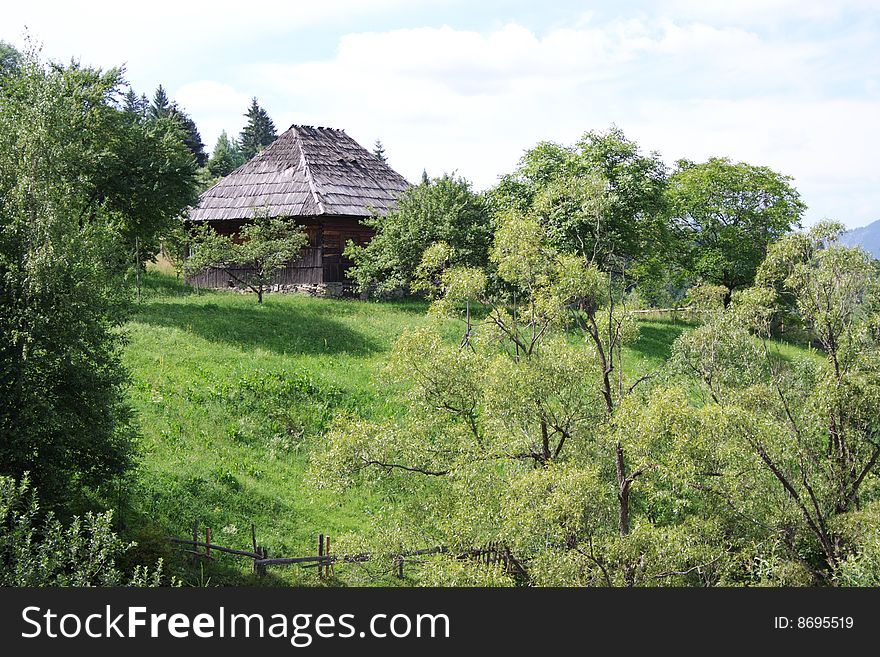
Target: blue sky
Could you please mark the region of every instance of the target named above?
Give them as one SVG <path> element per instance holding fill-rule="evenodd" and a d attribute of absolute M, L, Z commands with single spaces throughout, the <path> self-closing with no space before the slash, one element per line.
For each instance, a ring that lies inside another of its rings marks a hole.
<path fill-rule="evenodd" d="M 806 223 L 833 217 L 854 228 L 880 218 L 880 129 L 880 4 L 875 0 L 659 0 L 652 2 L 526 2 L 519 0 L 323 0 L 319 2 L 166 1 L 77 3 L 33 1 L 4 6 L 0 39 L 22 46 L 25 28 L 42 45 L 45 58 L 66 60 L 73 56 L 101 68 L 125 64 L 129 81 L 137 91 L 151 93 L 159 83 L 194 117 L 209 150 L 222 129 L 237 134 L 251 96 L 257 96 L 281 130 L 293 123 L 339 126 L 368 148 L 381 138 L 393 166 L 410 179 L 456 170 L 484 189 L 513 167 L 523 150 L 544 139 L 572 144 L 583 132 L 618 125 L 646 150 L 658 150 L 669 165 L 681 157 L 700 161 L 716 154 L 771 167 L 791 176 L 809 207 Z"/>

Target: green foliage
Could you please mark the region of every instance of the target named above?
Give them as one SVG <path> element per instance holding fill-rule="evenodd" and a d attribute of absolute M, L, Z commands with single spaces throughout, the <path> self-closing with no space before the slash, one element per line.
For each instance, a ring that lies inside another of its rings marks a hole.
<path fill-rule="evenodd" d="M 190 116 L 175 102 L 170 101 L 163 87 L 160 84 L 154 94 L 152 102 L 144 95 L 138 97 L 134 90 L 129 86 L 123 97 L 122 108 L 131 120 L 138 123 L 153 123 L 171 119 L 178 129 L 180 138 L 195 160 L 196 167 L 204 167 L 208 160 L 197 126 Z"/>
<path fill-rule="evenodd" d="M 875 496 L 872 478 L 880 452 L 878 415 L 880 411 L 880 345 L 870 325 L 877 297 L 877 274 L 863 250 L 837 245 L 827 224 L 810 233 L 788 235 L 772 246 L 759 277 L 793 299 L 797 315 L 812 338 L 822 346 L 825 361 L 803 360 L 788 363 L 772 355 L 767 338 L 778 295 L 773 287 L 753 287 L 735 296 L 729 309 L 708 311 L 704 325 L 678 339 L 673 360 L 683 371 L 690 371 L 712 398 L 705 403 L 723 411 L 727 427 L 722 438 L 733 451 L 728 467 L 715 469 L 714 479 L 700 484 L 723 498 L 744 517 L 776 532 L 790 558 L 794 558 L 815 582 L 831 582 L 841 568 L 853 567 L 845 539 L 838 526 L 847 514 Z M 758 493 L 769 502 L 761 506 L 745 500 L 745 492 Z M 761 336 L 760 341 L 747 333 L 749 328 Z"/>
<path fill-rule="evenodd" d="M 198 167 L 203 167 L 207 165 L 208 157 L 204 150 L 204 145 L 197 127 L 193 119 L 182 109 L 175 102 L 171 107 L 169 117 L 176 121 L 179 126 L 183 136 L 183 143 L 194 157 Z"/>
<path fill-rule="evenodd" d="M 163 586 L 163 565 L 160 559 L 153 569 L 139 565 L 128 576 L 119 569 L 118 560 L 135 545 L 121 540 L 112 529 L 112 516 L 110 512 L 96 514 L 91 512 L 82 517 L 75 516 L 66 527 L 50 512 L 45 514 L 40 511 L 36 493 L 25 476 L 19 484 L 10 477 L 0 476 L 0 586 L 35 587 L 58 586 Z M 172 577 L 169 583 L 173 586 L 179 583 Z"/>
<path fill-rule="evenodd" d="M 834 577 L 836 583 L 843 586 L 854 586 L 877 587 L 880 583 L 880 515 L 880 503 L 874 501 L 863 509 L 842 515 L 837 519 L 835 528 L 841 537 L 844 548 L 844 553 L 835 570 Z"/>
<path fill-rule="evenodd" d="M 373 155 L 379 160 L 383 162 L 387 162 L 387 157 L 385 153 L 385 148 L 381 141 L 377 139 L 374 145 L 373 151 Z"/>
<path fill-rule="evenodd" d="M 820 226 L 812 236 L 792 235 L 771 248 L 761 285 L 736 291 L 730 304 L 728 287 L 704 283 L 690 290 L 690 305 L 701 324 L 678 337 L 666 368 L 634 380 L 624 377 L 623 346 L 638 339 L 638 326 L 623 304 L 628 294 L 583 254 L 559 251 L 532 206 L 525 211 L 511 209 L 501 215 L 489 256 L 498 278 L 515 296 L 497 297 L 469 267 L 449 266 L 451 248 L 439 243 L 426 251 L 418 271 L 432 286 L 436 314 L 453 315 L 457 304 L 479 302 L 489 310 L 473 327 L 469 311 L 465 336 L 458 348 L 441 338 L 435 325 L 401 336 L 394 349 L 391 372 L 396 385 L 409 386 L 407 414 L 394 422 L 339 417 L 327 435 L 327 448 L 312 457 L 312 480 L 340 491 L 358 485 L 390 486 L 416 498 L 393 516 L 397 533 L 419 533 L 455 550 L 497 542 L 508 551 L 506 578 L 538 585 L 632 585 L 802 584 L 873 580 L 873 537 L 845 538 L 840 520 L 877 494 L 872 473 L 880 456 L 880 342 L 876 328 L 876 271 L 862 251 L 836 245 L 832 227 Z M 814 357 L 789 360 L 769 342 L 773 316 L 783 295 L 789 295 L 805 327 L 823 347 L 827 362 Z M 416 582 L 472 582 L 470 567 L 442 557 L 412 576 Z"/>
<path fill-rule="evenodd" d="M 4 473 L 19 477 L 28 470 L 45 501 L 55 504 L 70 502 L 83 487 L 102 488 L 131 466 L 132 436 L 129 411 L 122 397 L 127 378 L 119 362 L 120 337 L 117 331 L 127 305 L 127 284 L 125 277 L 137 242 L 145 258 L 158 242 L 158 233 L 192 198 L 192 162 L 174 125 L 162 121 L 141 125 L 112 102 L 122 84 L 120 72 L 42 64 L 32 52 L 23 56 L 17 75 L 0 77 L 0 131 L 5 136 L 0 145 L 0 394 L 0 458 Z"/>
<path fill-rule="evenodd" d="M 588 132 L 572 147 L 543 142 L 524 154 L 516 171 L 503 177 L 492 193 L 493 204 L 500 212 L 511 211 L 532 216 L 540 223 L 552 247 L 586 257 L 603 269 L 626 267 L 648 290 L 650 280 L 660 286 L 664 259 L 668 256 L 669 236 L 665 216 L 666 169 L 658 154 L 643 155 L 635 142 L 628 140 L 619 128 L 614 127 L 606 132 Z"/>
<path fill-rule="evenodd" d="M 514 308 L 493 300 L 479 271 L 458 265 L 441 270 L 439 295 L 432 308 L 452 309 L 460 301 L 479 301 L 490 306 L 489 314 L 472 329 L 470 314 L 462 346 L 451 346 L 433 326 L 405 334 L 395 344 L 390 371 L 396 385 L 409 385 L 408 412 L 399 422 L 376 422 L 340 417 L 328 433 L 326 448 L 312 456 L 312 479 L 320 486 L 343 489 L 369 482 L 377 486 L 391 480 L 396 488 L 429 495 L 404 508 L 402 525 L 458 550 L 499 541 L 507 552 L 511 566 L 505 577 L 537 583 L 560 583 L 543 572 L 556 559 L 565 559 L 575 550 L 579 573 L 596 571 L 597 577 L 574 575 L 567 583 L 635 582 L 638 578 L 629 546 L 630 524 L 617 525 L 615 486 L 629 487 L 640 471 L 625 472 L 626 482 L 614 481 L 615 440 L 608 438 L 609 421 L 627 395 L 622 368 L 616 382 L 610 374 L 620 367 L 622 345 L 638 336 L 634 323 L 614 304 L 619 292 L 609 288 L 609 279 L 581 255 L 560 253 L 550 244 L 540 223 L 511 209 L 498 228 L 489 254 L 500 280 L 519 292 Z M 470 569 L 440 557 L 414 577 L 420 582 L 470 582 Z M 448 247 L 429 248 L 421 270 L 435 273 L 449 257 Z M 566 337 L 569 326 L 578 326 L 589 346 Z M 616 556 L 594 554 L 595 545 L 617 550 Z"/>
<path fill-rule="evenodd" d="M 382 216 L 373 216 L 364 220 L 364 224 L 375 229 L 377 233 L 367 245 L 361 247 L 350 242 L 345 253 L 355 264 L 347 273 L 357 283 L 359 288 L 381 294 L 399 289 L 408 290 L 414 278 L 419 278 L 417 286 L 423 282 L 424 272 L 417 272 L 427 249 L 438 242 L 443 242 L 449 247 L 448 266 L 457 265 L 484 267 L 487 261 L 487 249 L 492 235 L 487 206 L 482 196 L 473 192 L 469 182 L 453 175 L 445 175 L 425 183 L 411 187 L 400 195 L 395 209 Z"/>
<path fill-rule="evenodd" d="M 244 161 L 248 161 L 276 139 L 276 130 L 273 122 L 266 111 L 258 103 L 255 96 L 245 116 L 248 120 L 241 132 L 238 141 L 239 150 Z"/>
<path fill-rule="evenodd" d="M 160 84 L 155 91 L 151 102 L 147 110 L 148 118 L 155 119 L 164 118 L 169 116 L 171 112 L 172 106 L 163 86 Z"/>
<path fill-rule="evenodd" d="M 210 158 L 206 164 L 212 176 L 219 177 L 224 177 L 243 164 L 245 159 L 235 140 L 228 137 L 226 132 L 222 131 L 215 145 Z"/>
<path fill-rule="evenodd" d="M 790 183 L 792 179 L 768 168 L 741 163 L 732 163 L 728 158 L 710 158 L 707 162 L 698 164 L 685 160 L 678 161 L 676 170 L 670 178 L 667 196 L 670 209 L 682 238 L 678 253 L 682 267 L 694 279 L 726 287 L 731 291 L 750 285 L 772 242 L 799 225 L 802 214 L 806 208 Z"/>
<path fill-rule="evenodd" d="M 307 236 L 296 224 L 284 219 L 262 217 L 242 227 L 236 239 L 231 236 L 220 234 L 207 224 L 194 228 L 190 243 L 192 253 L 184 265 L 186 272 L 192 274 L 209 269 L 221 269 L 242 285 L 258 294 L 258 302 L 262 304 L 264 291 L 276 274 L 292 260 L 299 257 L 301 249 L 307 244 Z"/>
<path fill-rule="evenodd" d="M 4 41 L 0 40 L 0 76 L 9 74 L 15 71 L 18 67 L 21 57 L 21 55 L 15 47 Z"/>

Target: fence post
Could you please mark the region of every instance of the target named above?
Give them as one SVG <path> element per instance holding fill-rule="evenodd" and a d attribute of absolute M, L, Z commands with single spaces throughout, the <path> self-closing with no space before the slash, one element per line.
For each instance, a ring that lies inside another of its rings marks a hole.
<path fill-rule="evenodd" d="M 332 576 L 332 561 L 329 560 L 330 552 L 330 537 L 328 534 L 325 538 L 325 554 L 328 558 L 327 564 L 325 568 L 325 576 Z"/>
<path fill-rule="evenodd" d="M 254 566 L 254 570 L 257 575 L 263 577 L 266 573 L 266 565 L 258 564 L 255 559 Z M 258 546 L 255 554 L 259 554 L 261 559 L 266 559 L 268 555 L 268 552 L 265 546 Z"/>
<path fill-rule="evenodd" d="M 324 535 L 319 533 L 318 544 L 318 551 L 317 555 L 320 559 L 324 554 Z M 324 577 L 324 567 L 322 562 L 319 558 L 318 565 L 318 573 L 319 577 Z"/>
<path fill-rule="evenodd" d="M 205 550 L 206 557 L 210 557 L 211 551 L 209 546 L 211 543 L 211 532 L 210 527 L 205 526 L 205 544 L 206 542 Z"/>

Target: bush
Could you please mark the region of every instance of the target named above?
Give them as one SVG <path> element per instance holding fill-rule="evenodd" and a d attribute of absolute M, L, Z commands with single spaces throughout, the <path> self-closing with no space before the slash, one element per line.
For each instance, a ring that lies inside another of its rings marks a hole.
<path fill-rule="evenodd" d="M 163 579 L 163 566 L 161 558 L 154 567 L 138 566 L 129 574 L 123 573 L 117 565 L 117 560 L 136 545 L 120 539 L 112 529 L 112 512 L 90 513 L 74 518 L 66 527 L 50 512 L 43 514 L 40 510 L 35 489 L 31 487 L 27 476 L 17 483 L 13 478 L 0 476 L 0 586 L 42 587 L 47 586 L 161 586 Z M 172 577 L 171 584 L 178 583 Z"/>

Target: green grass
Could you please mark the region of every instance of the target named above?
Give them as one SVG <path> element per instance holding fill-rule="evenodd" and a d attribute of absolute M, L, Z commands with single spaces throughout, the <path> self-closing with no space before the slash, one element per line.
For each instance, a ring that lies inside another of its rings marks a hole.
<path fill-rule="evenodd" d="M 243 549 L 250 545 L 250 522 L 256 524 L 258 543 L 268 546 L 276 557 L 314 553 L 317 533 L 336 535 L 375 528 L 388 500 L 372 489 L 358 488 L 340 496 L 313 490 L 304 480 L 310 452 L 319 448 L 328 423 L 340 412 L 371 418 L 393 417 L 405 411 L 398 392 L 381 376 L 392 342 L 405 330 L 427 323 L 425 302 L 405 301 L 380 303 L 268 294 L 260 307 L 253 296 L 224 291 L 193 292 L 166 274 L 151 272 L 145 278 L 143 300 L 126 328 L 125 363 L 131 373 L 130 401 L 137 415 L 141 455 L 139 469 L 132 478 L 122 515 L 126 534 L 141 543 L 139 558 L 164 556 L 183 567 L 180 552 L 170 551 L 167 535 L 187 536 L 194 519 L 212 528 L 214 542 Z M 689 326 L 685 322 L 658 319 L 641 322 L 641 337 L 624 355 L 627 378 L 659 368 L 669 356 L 674 339 Z M 181 570 L 187 583 L 254 583 L 247 559 L 223 557 L 202 571 L 191 568 Z M 274 570 L 274 576 L 287 583 L 316 583 L 314 572 L 291 567 Z M 464 324 L 448 323 L 449 340 L 458 340 Z"/>
<path fill-rule="evenodd" d="M 245 548 L 250 544 L 249 523 L 256 524 L 259 543 L 270 546 L 274 555 L 312 553 L 316 533 L 335 535 L 364 528 L 373 522 L 383 503 L 366 490 L 355 490 L 341 497 L 314 491 L 303 482 L 309 453 L 317 444 L 333 415 L 346 411 L 366 417 L 387 417 L 402 412 L 394 391 L 378 379 L 389 348 L 400 333 L 423 322 L 426 304 L 417 302 L 378 303 L 317 299 L 296 295 L 268 295 L 262 308 L 251 295 L 212 291 L 195 294 L 168 276 L 152 273 L 147 276 L 144 299 L 126 329 L 125 363 L 131 373 L 130 400 L 137 414 L 142 463 L 135 476 L 124 515 L 128 533 L 139 542 L 151 545 L 162 556 L 160 534 L 188 535 L 194 518 L 211 527 L 216 543 Z M 246 572 L 247 560 L 223 559 L 224 566 L 209 568 L 213 583 L 237 582 Z M 298 581 L 302 571 L 292 568 L 278 570 L 287 581 Z"/>

